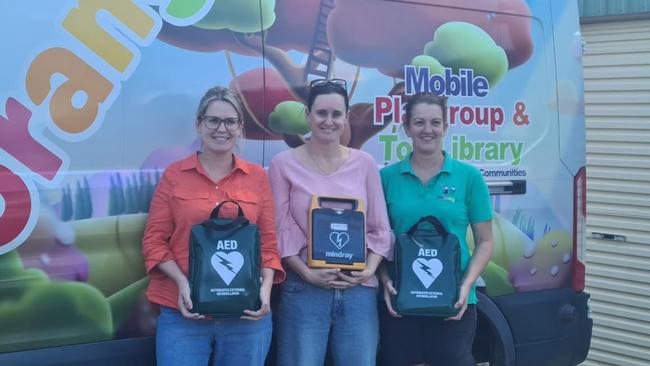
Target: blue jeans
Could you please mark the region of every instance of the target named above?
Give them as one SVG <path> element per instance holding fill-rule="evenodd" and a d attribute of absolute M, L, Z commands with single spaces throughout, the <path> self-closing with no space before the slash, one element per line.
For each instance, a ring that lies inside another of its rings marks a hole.
<path fill-rule="evenodd" d="M 272 330 L 271 313 L 257 321 L 253 321 L 236 318 L 222 318 L 207 320 L 193 320 L 185 319 L 177 310 L 162 306 L 157 325 L 156 342 L 156 348 L 157 366 L 206 366 L 210 364 L 210 359 L 213 352 L 212 365 L 263 365 L 270 345 Z"/>
<path fill-rule="evenodd" d="M 305 282 L 294 273 L 288 273 L 287 278 L 280 286 L 281 291 L 277 314 L 278 366 L 323 366 L 329 342 L 333 364 L 337 366 L 351 365 L 356 366 L 375 366 L 378 338 L 378 320 L 376 294 L 376 289 L 359 285 L 347 290 L 327 289 L 314 286 Z"/>

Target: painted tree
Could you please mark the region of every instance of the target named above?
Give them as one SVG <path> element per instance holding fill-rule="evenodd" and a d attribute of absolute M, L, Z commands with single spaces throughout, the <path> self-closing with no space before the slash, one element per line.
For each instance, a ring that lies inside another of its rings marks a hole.
<path fill-rule="evenodd" d="M 72 195 L 70 185 L 66 184 L 62 189 L 61 212 L 61 221 L 68 221 L 72 220 L 74 212 L 73 205 Z"/>
<path fill-rule="evenodd" d="M 533 44 L 530 33 L 531 24 L 530 11 L 522 0 L 432 0 L 422 1 L 430 5 L 403 4 L 391 2 L 378 2 L 370 0 L 339 1 L 328 20 L 328 35 L 335 55 L 346 62 L 364 67 L 376 68 L 386 75 L 402 79 L 404 65 L 409 64 L 414 57 L 422 54 L 428 42 L 432 41 L 435 34 L 439 27 L 449 22 L 460 22 L 474 25 L 483 30 L 504 50 L 507 56 L 509 69 L 521 65 L 531 56 Z M 448 44 L 448 52 L 459 54 L 471 39 L 457 37 L 454 44 Z M 363 20 L 358 18 L 358 14 L 364 14 Z"/>
<path fill-rule="evenodd" d="M 203 20 L 192 26 L 180 27 L 164 24 L 158 39 L 178 47 L 203 52 L 225 51 L 233 78 L 230 86 L 240 90 L 246 105 L 246 137 L 253 139 L 267 139 L 282 138 L 293 147 L 303 142 L 301 136 L 281 129 L 272 130 L 269 126 L 269 116 L 282 101 L 305 102 L 308 91 L 307 82 L 310 76 L 328 77 L 331 73 L 333 62 L 336 58 L 359 67 L 376 68 L 385 75 L 398 79 L 402 78 L 404 65 L 411 64 L 416 56 L 427 56 L 449 68 L 469 67 L 494 73 L 496 82 L 504 71 L 524 63 L 532 53 L 530 13 L 523 0 L 487 0 L 479 2 L 468 0 L 427 0 L 428 4 L 409 4 L 367 0 L 240 0 L 235 7 L 233 2 L 217 2 Z M 386 125 L 373 125 L 372 103 L 355 103 L 351 108 L 349 128 L 342 137 L 342 144 L 358 148 Z M 228 56 L 232 53 L 264 57 L 274 68 L 257 69 L 238 75 Z M 286 53 L 292 50 L 305 53 L 307 57 L 305 64 L 296 64 Z M 394 87 L 385 93 L 392 95 L 404 95 L 403 82 L 396 80 Z M 357 82 L 355 78 L 349 92 L 353 94 Z M 485 46 L 486 35 L 494 45 Z M 454 26 L 441 27 L 450 22 L 455 22 Z M 266 92 L 260 80 L 266 80 Z M 453 43 L 453 34 L 460 34 Z"/>
<path fill-rule="evenodd" d="M 84 204 L 85 196 L 81 183 L 77 179 L 76 185 L 74 205 L 74 220 L 78 220 L 86 218 L 85 215 L 85 202 Z"/>

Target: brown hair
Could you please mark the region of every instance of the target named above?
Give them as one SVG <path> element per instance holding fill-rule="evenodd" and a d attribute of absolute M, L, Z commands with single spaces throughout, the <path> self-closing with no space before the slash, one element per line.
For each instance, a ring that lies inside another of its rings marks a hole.
<path fill-rule="evenodd" d="M 332 94 L 337 94 L 343 97 L 346 110 L 349 110 L 349 100 L 348 95 L 346 90 L 343 86 L 329 82 L 321 85 L 315 86 L 310 88 L 307 100 L 307 110 L 310 111 L 317 96 L 321 95 Z"/>
<path fill-rule="evenodd" d="M 430 93 L 423 92 L 417 93 L 411 96 L 404 106 L 405 114 L 406 119 L 404 125 L 409 126 L 412 115 L 412 112 L 415 105 L 423 103 L 426 104 L 436 105 L 440 106 L 442 110 L 443 121 L 446 125 L 447 121 L 447 102 L 448 98 L 445 96 L 441 96 Z"/>

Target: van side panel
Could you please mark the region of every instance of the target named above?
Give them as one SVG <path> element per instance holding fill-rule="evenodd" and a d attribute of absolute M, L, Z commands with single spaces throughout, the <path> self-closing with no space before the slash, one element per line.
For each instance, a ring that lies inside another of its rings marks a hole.
<path fill-rule="evenodd" d="M 577 260 L 576 179 L 585 163 L 580 37 L 576 3 L 526 0 L 472 1 L 311 0 L 169 1 L 165 2 L 77 0 L 48 2 L 26 0 L 0 6 L 0 43 L 5 51 L 0 61 L 4 81 L 0 89 L 0 349 L 0 364 L 11 364 L 16 357 L 33 355 L 36 365 L 58 352 L 86 361 L 86 351 L 98 356 L 112 354 L 116 343 L 130 352 L 142 347 L 142 359 L 129 352 L 129 358 L 149 362 L 158 309 L 143 296 L 147 283 L 141 251 L 141 240 L 152 195 L 164 169 L 172 162 L 202 149 L 196 131 L 198 101 L 208 88 L 221 84 L 242 94 L 245 138 L 238 143 L 237 154 L 266 167 L 277 152 L 302 145 L 310 137 L 304 109 L 310 81 L 321 77 L 346 79 L 351 106 L 341 144 L 369 152 L 380 167 L 408 158 L 413 146 L 403 131 L 403 104 L 413 93 L 425 91 L 449 96 L 445 151 L 457 160 L 477 166 L 491 188 L 495 253 L 478 282 L 494 314 L 501 314 L 499 327 L 508 327 L 503 345 L 521 365 L 574 365 L 588 348 L 592 323 L 586 318 L 586 294 L 571 290 L 581 264 Z M 479 337 L 489 343 L 493 334 L 488 326 Z M 471 229 L 467 234 L 471 251 L 474 245 Z"/>
<path fill-rule="evenodd" d="M 588 316 L 588 301 L 589 295 L 585 293 L 576 293 L 570 288 L 563 289 L 553 289 L 517 295 L 510 295 L 494 298 L 494 301 L 502 311 L 512 331 L 517 356 L 516 365 L 525 366 L 568 365 L 577 365 L 586 359 L 591 337 L 592 321 Z"/>

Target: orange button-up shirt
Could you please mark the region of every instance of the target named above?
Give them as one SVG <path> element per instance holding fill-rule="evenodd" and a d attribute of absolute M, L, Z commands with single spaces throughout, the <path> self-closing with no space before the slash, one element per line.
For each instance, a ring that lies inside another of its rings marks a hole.
<path fill-rule="evenodd" d="M 246 217 L 250 222 L 258 225 L 261 243 L 261 267 L 275 269 L 274 283 L 283 282 L 285 275 L 278 253 L 274 222 L 274 211 L 270 187 L 267 175 L 262 167 L 235 157 L 233 171 L 218 182 L 214 182 L 207 174 L 198 159 L 198 154 L 194 154 L 184 159 L 173 163 L 165 170 L 153 196 L 143 239 L 143 252 L 146 268 L 150 281 L 146 294 L 151 302 L 177 309 L 178 289 L 173 280 L 157 269 L 159 263 L 174 260 L 186 276 L 188 275 L 189 237 L 192 226 L 207 220 L 215 206 L 224 200 L 235 200 L 240 204 Z M 237 209 L 235 204 L 226 204 L 220 210 L 219 217 L 232 218 L 237 217 Z"/>

